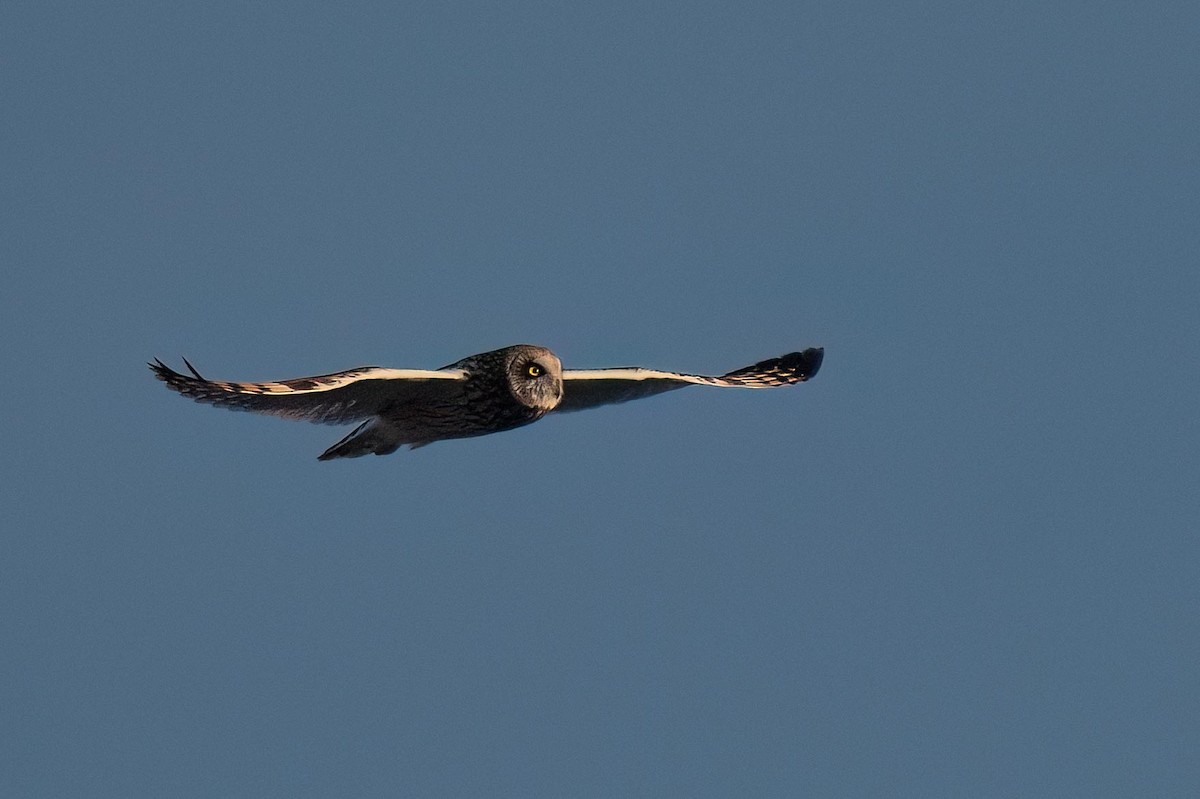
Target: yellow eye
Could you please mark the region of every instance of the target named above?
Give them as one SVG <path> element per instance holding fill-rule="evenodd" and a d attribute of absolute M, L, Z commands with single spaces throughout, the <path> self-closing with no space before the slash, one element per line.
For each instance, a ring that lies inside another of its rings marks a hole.
<path fill-rule="evenodd" d="M 527 373 L 530 377 L 535 378 L 540 377 L 543 373 L 542 367 L 536 364 L 532 363 L 527 367 Z"/>

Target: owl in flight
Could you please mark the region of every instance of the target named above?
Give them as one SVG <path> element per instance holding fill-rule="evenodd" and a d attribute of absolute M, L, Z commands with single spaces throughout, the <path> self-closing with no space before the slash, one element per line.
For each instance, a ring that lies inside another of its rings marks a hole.
<path fill-rule="evenodd" d="M 332 374 L 274 382 L 242 383 L 207 380 L 184 359 L 191 376 L 176 372 L 158 360 L 148 364 L 158 379 L 183 396 L 215 406 L 320 423 L 337 424 L 362 421 L 354 430 L 319 456 L 319 460 L 389 454 L 405 444 L 415 448 L 440 440 L 477 436 L 508 430 L 535 422 L 549 412 L 568 412 L 637 399 L 692 385 L 752 388 L 769 388 L 801 382 L 814 377 L 822 364 L 823 348 L 811 348 L 764 361 L 720 376 L 705 376 L 632 367 L 564 371 L 558 358 L 548 349 L 530 345 L 517 345 L 468 357 L 436 370 L 363 367 Z"/>

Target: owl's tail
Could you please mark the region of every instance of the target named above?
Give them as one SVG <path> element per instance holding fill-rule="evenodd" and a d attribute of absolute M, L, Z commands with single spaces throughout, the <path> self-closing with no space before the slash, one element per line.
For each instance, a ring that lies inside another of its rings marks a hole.
<path fill-rule="evenodd" d="M 404 442 L 399 431 L 376 417 L 363 422 L 350 433 L 319 456 L 318 460 L 324 461 L 340 458 L 353 458 L 369 454 L 386 455 L 395 452 Z"/>

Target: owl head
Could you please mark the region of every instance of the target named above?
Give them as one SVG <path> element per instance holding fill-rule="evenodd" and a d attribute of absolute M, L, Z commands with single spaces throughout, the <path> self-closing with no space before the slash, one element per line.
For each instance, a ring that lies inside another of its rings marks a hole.
<path fill-rule="evenodd" d="M 561 399 L 563 391 L 562 369 L 560 361 L 550 350 L 532 345 L 516 345 L 508 349 L 505 367 L 509 388 L 512 394 L 519 402 L 527 407 L 545 412 L 553 409 Z"/>

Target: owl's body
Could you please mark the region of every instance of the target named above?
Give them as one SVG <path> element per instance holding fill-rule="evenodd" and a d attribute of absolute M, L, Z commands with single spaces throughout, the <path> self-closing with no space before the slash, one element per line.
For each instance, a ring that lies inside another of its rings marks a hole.
<path fill-rule="evenodd" d="M 367 420 L 320 456 L 321 460 L 393 452 L 402 445 L 418 447 L 440 440 L 477 436 L 513 429 L 536 421 L 551 411 L 572 411 L 635 399 L 695 384 L 728 387 L 765 388 L 801 382 L 815 375 L 823 359 L 823 349 L 814 348 L 772 359 L 718 377 L 632 368 L 564 371 L 558 358 L 550 350 L 530 345 L 516 345 L 466 358 L 437 370 L 401 370 L 366 367 L 328 375 L 277 382 L 239 383 L 206 380 L 187 363 L 191 376 L 174 371 L 159 361 L 149 364 L 157 377 L 181 395 L 218 406 L 322 423 L 339 423 Z"/>
<path fill-rule="evenodd" d="M 415 448 L 440 440 L 471 437 L 509 430 L 537 421 L 557 403 L 562 391 L 561 366 L 557 358 L 547 349 L 526 345 L 512 347 L 468 357 L 445 367 L 441 371 L 462 373 L 463 378 L 447 384 L 440 380 L 434 382 L 437 392 L 422 392 L 414 396 L 402 396 L 383 406 L 375 417 L 361 425 L 319 457 L 323 460 L 369 454 L 389 454 L 405 444 Z M 531 378 L 527 371 L 534 366 L 541 371 L 540 380 Z"/>

